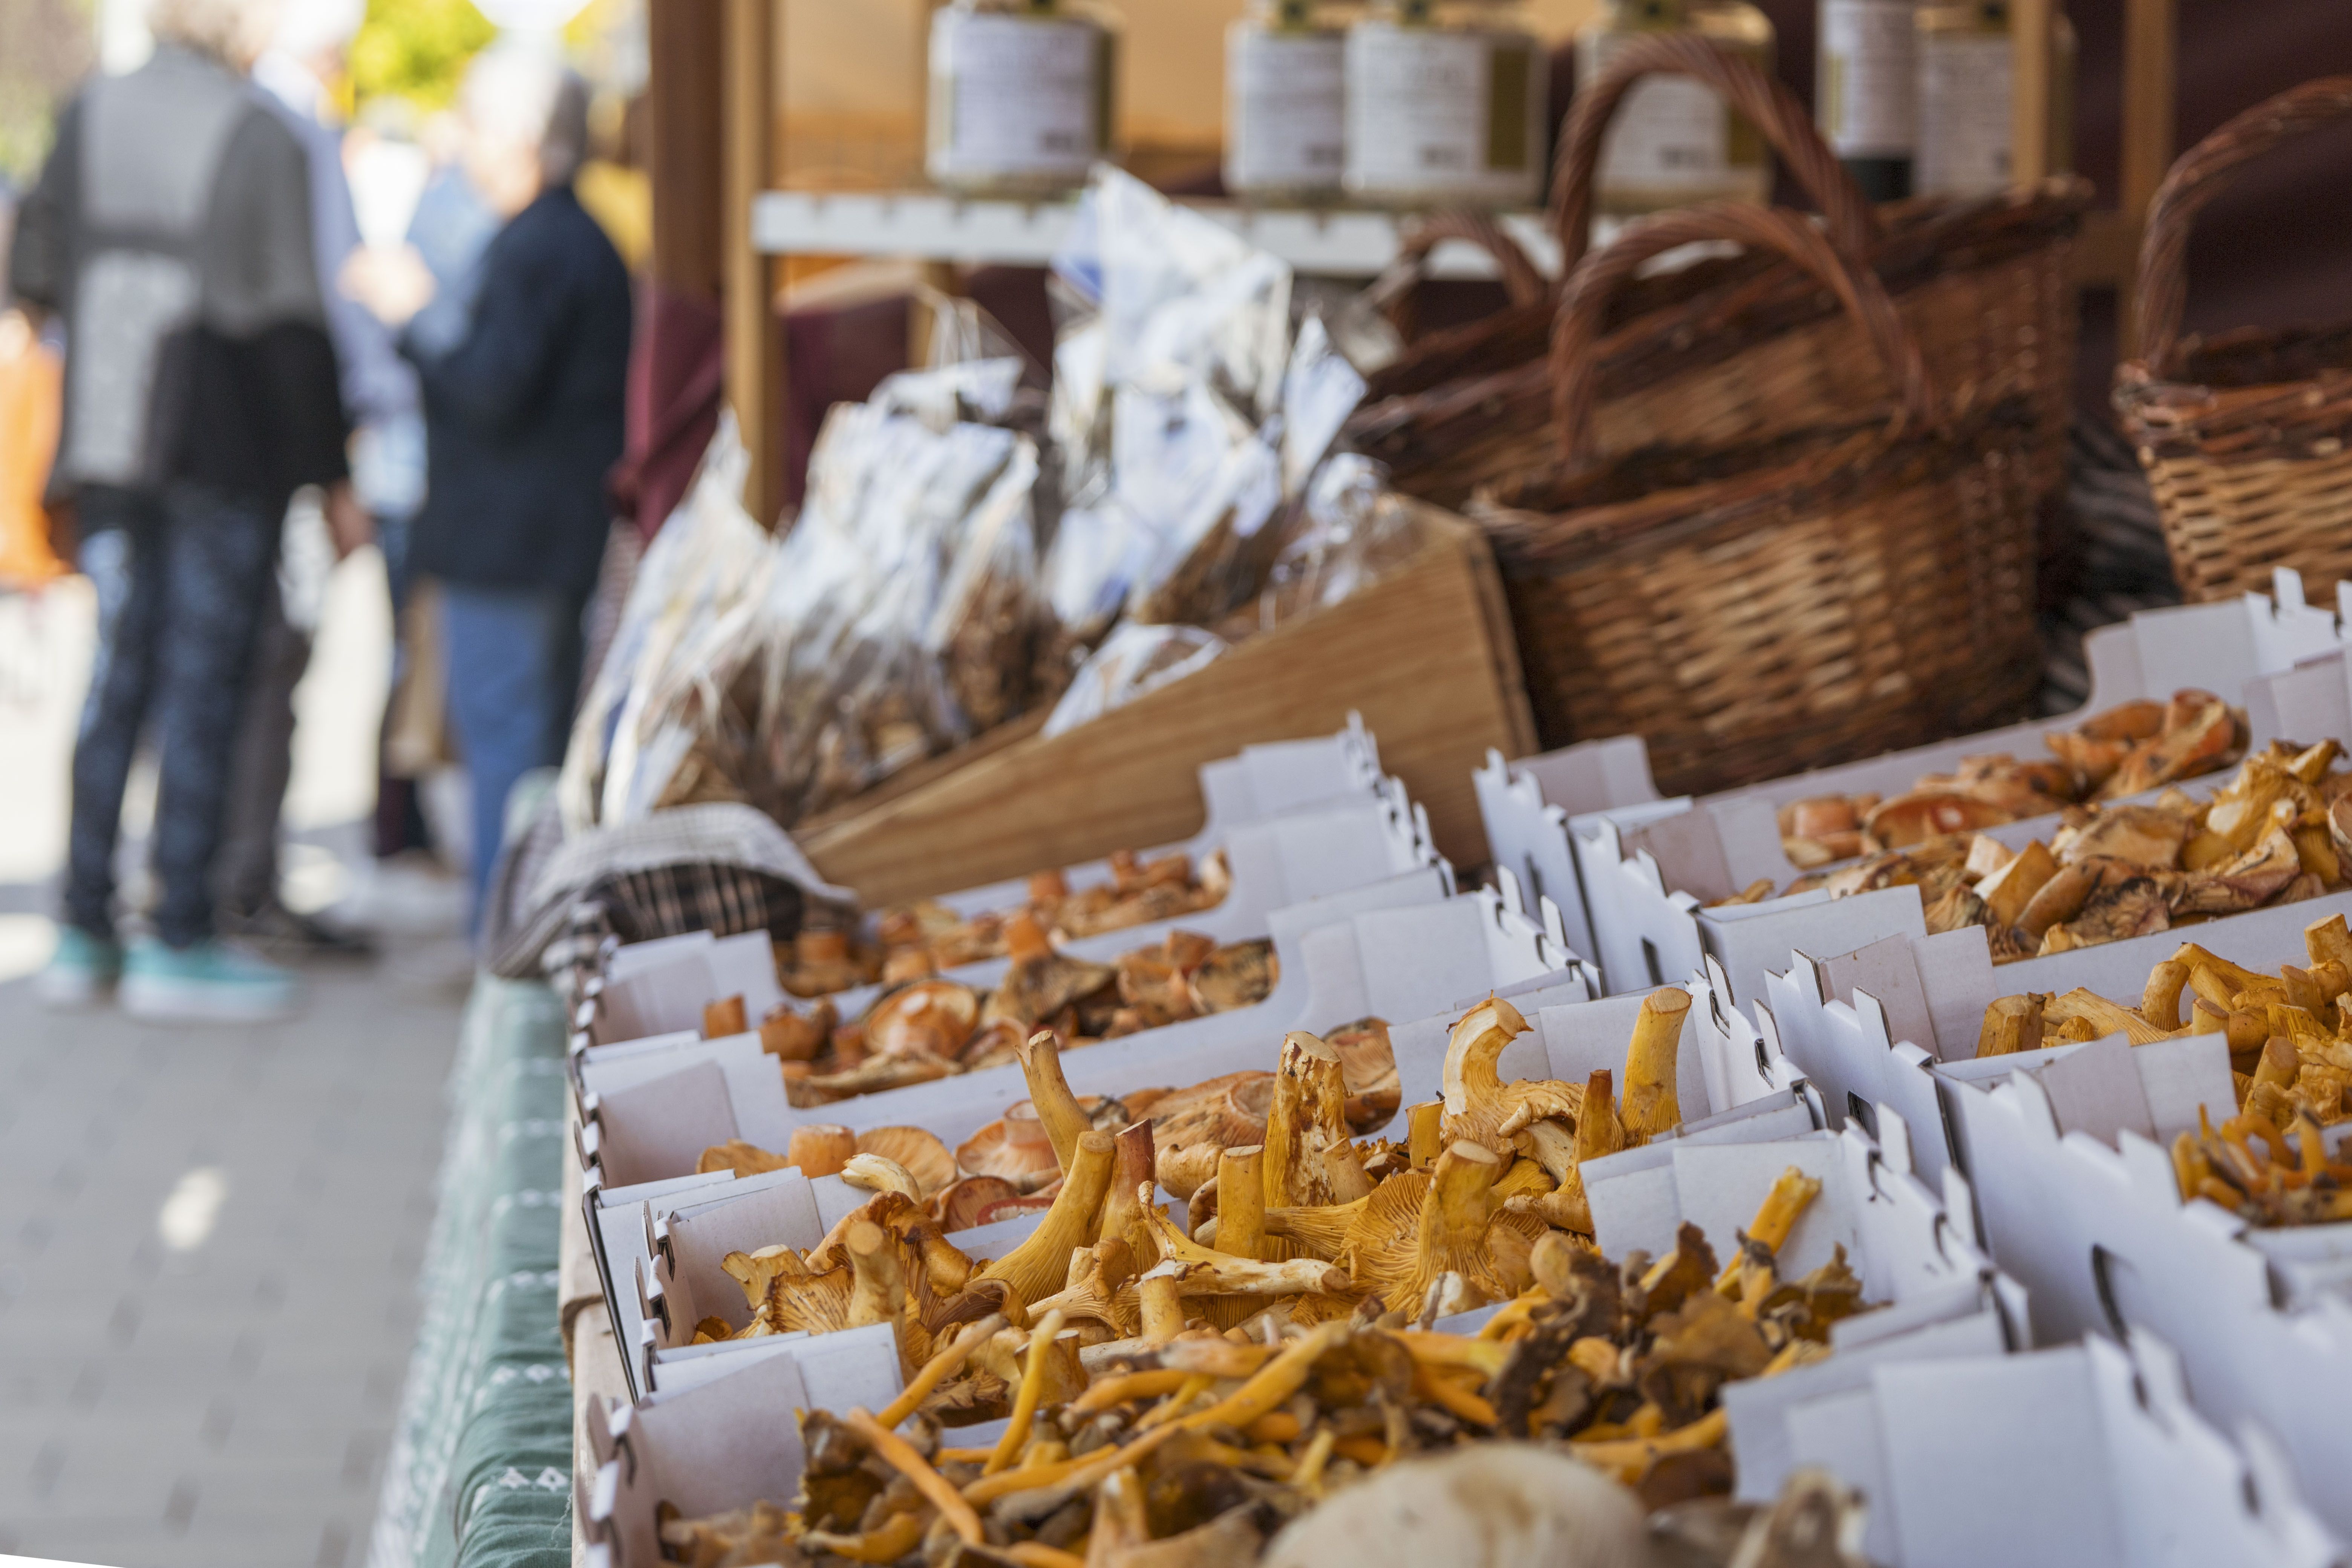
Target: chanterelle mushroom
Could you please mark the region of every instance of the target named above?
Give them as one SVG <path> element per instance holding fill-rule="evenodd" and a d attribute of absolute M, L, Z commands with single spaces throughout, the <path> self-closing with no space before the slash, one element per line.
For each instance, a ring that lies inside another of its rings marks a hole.
<path fill-rule="evenodd" d="M 1496 1068 L 1501 1054 L 1513 1039 L 1529 1030 L 1526 1019 L 1507 1000 L 1492 999 L 1465 1014 L 1454 1026 L 1441 1073 L 1444 1102 L 1443 1137 L 1447 1142 L 1467 1142 L 1493 1151 L 1510 1147 L 1512 1135 L 1502 1131 L 1505 1123 L 1518 1118 L 1515 1132 L 1532 1121 L 1557 1118 L 1571 1123 L 1581 1098 L 1575 1086 L 1549 1081 L 1517 1080 L 1504 1085 Z"/>

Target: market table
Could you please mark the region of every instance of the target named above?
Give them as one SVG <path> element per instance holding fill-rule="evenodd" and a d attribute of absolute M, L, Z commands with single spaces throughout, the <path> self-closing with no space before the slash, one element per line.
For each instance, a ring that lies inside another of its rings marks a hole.
<path fill-rule="evenodd" d="M 425 1306 L 410 1365 L 368 1560 L 373 1568 L 557 1568 L 572 1560 L 572 1394 L 563 1340 L 559 1241 L 567 1167 L 562 1007 L 551 988 L 484 976 L 478 980 L 465 1015 L 458 1057 L 450 1079 L 451 1119 L 438 1184 L 438 1206 L 421 1279 Z"/>

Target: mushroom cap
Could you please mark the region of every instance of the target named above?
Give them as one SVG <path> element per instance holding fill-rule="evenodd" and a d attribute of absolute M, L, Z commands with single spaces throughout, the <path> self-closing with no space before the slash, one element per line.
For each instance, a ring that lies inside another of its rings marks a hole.
<path fill-rule="evenodd" d="M 1864 832 L 1872 841 L 1889 848 L 1911 847 L 1940 836 L 1972 832 L 2015 820 L 2006 808 L 1957 789 L 1916 789 L 1887 800 L 1871 811 L 1864 822 Z"/>
<path fill-rule="evenodd" d="M 1348 1095 L 1347 1114 L 1352 1128 L 1360 1131 L 1385 1125 L 1401 1105 L 1401 1081 L 1386 1021 L 1377 1018 L 1366 1018 L 1326 1033 L 1323 1041 L 1338 1054 Z"/>
<path fill-rule="evenodd" d="M 1009 1181 L 995 1175 L 978 1174 L 961 1177 L 931 1194 L 926 1208 L 946 1234 L 973 1228 L 981 1222 L 980 1216 L 990 1205 L 1022 1195 Z"/>
<path fill-rule="evenodd" d="M 975 1227 L 1033 1214 L 1043 1214 L 1051 1209 L 1055 1199 L 1043 1194 L 1033 1194 L 1000 1199 L 989 1203 L 980 1210 L 973 1223 Z"/>
<path fill-rule="evenodd" d="M 957 1179 L 957 1161 L 940 1138 L 923 1129 L 908 1126 L 894 1126 L 869 1130 L 856 1134 L 856 1153 L 879 1155 L 901 1166 L 917 1183 L 925 1200 Z"/>
<path fill-rule="evenodd" d="M 933 978 L 916 981 L 877 1000 L 864 1017 L 865 1035 L 869 1050 L 890 1056 L 923 1055 L 952 1059 L 970 1037 L 979 1015 L 979 995 L 970 987 L 952 981 Z"/>
<path fill-rule="evenodd" d="M 1271 939 L 1259 939 L 1224 945 L 1207 957 L 1187 977 L 1196 1007 L 1204 1014 L 1231 1011 L 1265 1002 L 1278 982 L 1279 965 Z"/>
<path fill-rule="evenodd" d="M 1009 1109 L 1006 1114 L 979 1129 L 954 1152 L 956 1163 L 971 1174 L 992 1176 L 1013 1181 L 1057 1168 L 1052 1141 L 1031 1102 L 1024 1100 Z"/>

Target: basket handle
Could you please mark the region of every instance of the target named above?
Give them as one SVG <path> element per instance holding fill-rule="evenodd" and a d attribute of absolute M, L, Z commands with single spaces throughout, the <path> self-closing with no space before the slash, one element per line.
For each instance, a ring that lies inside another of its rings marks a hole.
<path fill-rule="evenodd" d="M 1554 285 L 1511 235 L 1491 215 L 1462 210 L 1445 210 L 1423 216 L 1402 228 L 1395 258 L 1366 291 L 1369 302 L 1384 315 L 1405 341 L 1412 342 L 1416 335 L 1412 292 L 1431 255 L 1442 244 L 1454 239 L 1476 246 L 1495 261 L 1511 306 L 1519 307 L 1540 302 L 1552 295 Z"/>
<path fill-rule="evenodd" d="M 1638 40 L 1622 50 L 1590 88 L 1577 93 L 1562 128 L 1550 204 L 1559 227 L 1564 277 L 1589 250 L 1593 184 L 1606 131 L 1620 104 L 1640 78 L 1654 75 L 1683 75 L 1700 80 L 1761 132 L 1798 183 L 1819 205 L 1833 240 L 1853 256 L 1867 255 L 1878 231 L 1871 205 L 1814 127 L 1811 112 L 1790 88 L 1747 61 L 1695 35 L 1661 35 Z"/>
<path fill-rule="evenodd" d="M 1594 352 L 1610 300 L 1646 260 L 1682 246 L 1705 241 L 1725 241 L 1777 251 L 1833 289 L 1846 312 L 1856 321 L 1896 392 L 1897 405 L 1889 433 L 1923 428 L 1933 422 L 1933 397 L 1921 355 L 1875 272 L 1855 263 L 1803 216 L 1735 200 L 1665 212 L 1635 223 L 1615 243 L 1582 260 L 1565 282 L 1550 352 L 1555 417 L 1563 461 L 1580 467 L 1594 456 L 1593 419 L 1601 357 Z"/>
<path fill-rule="evenodd" d="M 2352 77 L 2338 76 L 2305 82 L 2238 116 L 2210 133 L 2175 163 L 2151 201 L 2141 246 L 2135 315 L 2142 362 L 2158 375 L 2169 375 L 2179 352 L 2186 298 L 2186 252 L 2192 221 L 2220 193 L 2235 169 L 2285 142 L 2352 114 Z"/>

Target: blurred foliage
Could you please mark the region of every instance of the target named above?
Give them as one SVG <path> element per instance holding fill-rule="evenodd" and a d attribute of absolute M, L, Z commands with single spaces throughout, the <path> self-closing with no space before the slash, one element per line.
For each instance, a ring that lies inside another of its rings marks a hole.
<path fill-rule="evenodd" d="M 468 61 L 496 37 L 497 29 L 469 0 L 369 0 L 366 20 L 351 47 L 350 65 L 353 92 L 361 102 L 378 96 L 397 96 L 427 110 L 446 107 L 454 97 Z"/>
<path fill-rule="evenodd" d="M 52 140 L 54 112 L 93 60 L 92 0 L 0 0 L 0 182 L 26 184 L 37 175 Z"/>

